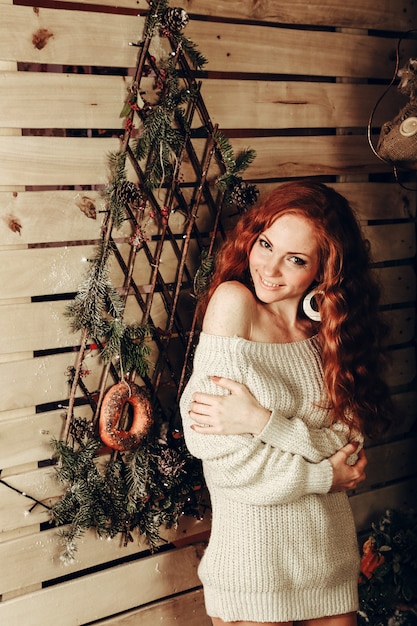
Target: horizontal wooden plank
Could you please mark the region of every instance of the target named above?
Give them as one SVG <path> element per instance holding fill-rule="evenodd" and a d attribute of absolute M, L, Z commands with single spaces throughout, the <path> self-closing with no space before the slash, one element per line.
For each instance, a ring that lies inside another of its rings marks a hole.
<path fill-rule="evenodd" d="M 377 85 L 333 83 L 242 80 L 205 79 L 201 92 L 212 119 L 223 129 L 236 128 L 314 128 L 367 126 L 370 111 L 385 88 Z M 65 74 L 41 72 L 4 72 L 0 77 L 4 105 L 0 112 L 0 127 L 63 129 L 80 128 L 109 129 L 122 129 L 122 121 L 119 116 L 131 79 L 118 76 L 103 76 L 91 74 Z M 402 103 L 394 88 L 377 109 L 374 121 L 375 127 L 396 115 Z M 145 98 L 152 100 L 152 90 L 153 80 L 146 79 L 141 81 L 141 91 L 147 92 Z M 31 92 L 31 106 L 27 107 L 26 94 Z"/>
<path fill-rule="evenodd" d="M 74 574 L 95 566 L 130 557 L 135 554 L 139 555 L 149 549 L 144 537 L 135 533 L 135 540 L 124 546 L 120 536 L 107 540 L 100 539 L 93 529 L 88 530 L 79 540 L 76 554 L 73 563 L 63 562 L 61 558 L 62 552 L 61 540 L 58 534 L 58 529 L 51 528 L 42 532 L 37 532 L 19 537 L 0 544 L 0 552 L 3 565 L 0 574 L 0 591 L 4 593 L 47 580 L 53 580 L 69 574 Z M 161 534 L 164 539 L 161 545 L 174 541 L 179 538 L 187 537 L 190 542 L 196 542 L 203 532 L 207 532 L 210 527 L 210 516 L 208 512 L 202 521 L 189 516 L 181 516 L 178 528 L 165 529 L 161 527 Z"/>
<path fill-rule="evenodd" d="M 3 137 L 0 146 L 0 165 L 3 171 L 0 175 L 0 185 L 103 185 L 108 182 L 107 161 L 107 153 L 119 150 L 119 140 L 110 138 L 89 139 L 52 137 Z"/>
<path fill-rule="evenodd" d="M 198 545 L 154 554 L 129 563 L 120 565 L 67 582 L 30 594 L 7 601 L 0 604 L 0 619 L 4 624 L 21 623 L 27 626 L 38 626 L 41 613 L 43 626 L 49 626 L 58 623 L 62 626 L 74 626 L 74 624 L 83 624 L 181 592 L 200 585 L 196 572 L 201 555 L 201 549 Z M 68 573 L 68 568 L 61 567 L 61 572 Z M 78 600 L 74 604 L 74 596 Z"/>
<path fill-rule="evenodd" d="M 398 0 L 394 7 L 390 0 L 384 0 L 377 8 L 372 0 L 349 0 L 343 3 L 336 3 L 332 0 L 314 1 L 309 0 L 308 4 L 300 0 L 290 3 L 280 0 L 269 0 L 265 2 L 255 4 L 248 0 L 217 0 L 215 4 L 209 0 L 187 0 L 181 5 L 191 13 L 241 19 L 258 20 L 281 23 L 321 25 L 333 27 L 363 28 L 391 30 L 406 30 L 414 27 L 416 18 L 415 9 L 407 0 Z"/>
<path fill-rule="evenodd" d="M 38 243 L 45 247 L 62 246 L 65 242 L 72 243 L 78 241 L 81 245 L 89 241 L 97 241 L 101 238 L 102 213 L 106 208 L 102 192 L 91 190 L 55 190 L 50 191 L 0 192 L 0 227 L 1 237 L 0 250 L 8 248 L 20 249 L 30 246 L 35 247 Z M 182 233 L 184 229 L 185 217 L 179 210 L 171 213 L 169 220 L 170 229 L 174 233 Z M 118 229 L 113 229 L 113 237 L 117 240 L 132 236 L 132 224 L 126 219 Z M 146 233 L 149 238 L 158 233 L 158 227 L 152 219 L 146 222 Z M 85 213 L 90 207 L 94 207 L 96 214 L 96 219 L 88 218 Z M 17 232 L 13 227 L 13 221 L 20 223 L 20 228 Z"/>
<path fill-rule="evenodd" d="M 50 468 L 45 468 L 23 474 L 10 475 L 3 479 L 0 485 L 0 529 L 2 533 L 15 529 L 29 526 L 49 521 L 50 517 L 49 509 L 62 493 L 62 488 L 55 479 L 54 470 Z M 35 500 L 41 503 L 37 504 Z"/>
<path fill-rule="evenodd" d="M 0 192 L 0 227 L 1 237 L 0 250 L 7 247 L 41 243 L 50 244 L 69 241 L 79 241 L 97 239 L 100 233 L 101 213 L 105 208 L 103 199 L 99 191 L 65 190 L 54 191 Z M 348 198 L 361 221 L 376 219 L 393 219 L 404 218 L 415 215 L 415 206 L 414 193 L 403 189 L 398 184 L 380 183 L 339 183 L 330 185 Z M 181 232 L 185 220 L 179 211 L 171 214 L 169 219 L 170 227 L 173 232 Z M 97 214 L 97 220 L 87 218 L 80 208 L 90 203 L 94 204 Z M 124 222 L 120 229 L 114 232 L 116 237 L 130 236 L 131 228 L 129 222 Z M 262 195 L 279 185 L 276 183 L 258 184 Z M 10 219 L 19 221 L 21 228 L 19 233 L 11 228 Z M 152 225 L 148 223 L 147 230 L 153 235 Z"/>
<path fill-rule="evenodd" d="M 4 330 L 4 334 L 0 341 L 0 350 L 1 354 L 17 352 L 25 350 L 41 350 L 53 347 L 56 348 L 70 346 L 77 342 L 76 337 L 69 327 L 68 318 L 63 317 L 68 302 L 44 302 L 27 304 L 0 306 L 0 325 Z"/>
<path fill-rule="evenodd" d="M 372 270 L 381 287 L 381 304 L 384 305 L 405 302 L 416 302 L 416 277 L 412 265 L 410 265 L 376 268 Z"/>
<path fill-rule="evenodd" d="M 306 24 L 323 26 L 378 29 L 399 31 L 411 29 L 415 23 L 416 16 L 413 6 L 406 0 L 400 0 L 393 6 L 391 0 L 382 0 L 376 9 L 373 0 L 348 0 L 342 4 L 335 4 L 333 0 L 309 1 L 308 6 L 301 0 L 289 3 L 278 0 L 270 0 L 255 5 L 251 0 L 216 0 L 215 4 L 210 0 L 185 0 L 181 5 L 189 14 L 192 20 L 194 16 L 211 16 L 215 17 L 294 24 Z M 99 6 L 133 8 L 129 0 L 105 0 L 101 0 Z M 90 4 L 88 0 L 77 0 L 76 4 Z M 63 0 L 70 3 L 75 4 L 72 0 Z"/>
<path fill-rule="evenodd" d="M 366 468 L 366 480 L 359 485 L 355 493 L 369 492 L 374 487 L 400 480 L 405 480 L 416 475 L 416 465 L 415 461 L 417 452 L 417 438 L 415 435 L 403 440 L 390 442 L 366 448 L 366 455 L 368 460 L 368 464 Z"/>
<path fill-rule="evenodd" d="M 275 27 L 217 22 L 213 24 L 203 21 L 190 21 L 187 27 L 187 36 L 198 43 L 199 48 L 208 58 L 207 70 L 211 71 L 230 72 L 249 72 L 259 76 L 259 72 L 266 73 L 317 76 L 363 78 L 390 78 L 394 72 L 393 60 L 397 41 L 393 39 L 348 33 L 290 29 Z M 402 58 L 406 58 L 416 51 L 416 42 L 405 42 L 401 46 Z"/>
<path fill-rule="evenodd" d="M 374 262 L 391 261 L 401 259 L 412 259 L 416 253 L 416 238 L 414 225 L 411 223 L 401 223 L 399 224 L 388 224 L 368 226 L 363 226 L 363 230 L 371 245 L 371 257 Z"/>
<path fill-rule="evenodd" d="M 100 139 L 41 137 L 4 137 L 0 145 L 0 184 L 59 185 L 105 184 L 107 154 L 119 148 L 119 142 L 115 139 Z M 257 157 L 247 170 L 246 177 L 254 179 L 285 178 L 300 176 L 363 174 L 371 172 L 388 172 L 390 168 L 374 156 L 363 136 L 318 136 L 296 137 L 261 137 L 251 138 L 250 145 L 257 153 Z M 234 139 L 232 143 L 236 153 L 248 147 L 248 139 Z M 185 180 L 194 180 L 187 163 L 183 163 L 182 172 Z M 195 142 L 196 147 L 202 146 L 201 142 Z"/>
<path fill-rule="evenodd" d="M 393 39 L 346 33 L 289 29 L 267 26 L 200 21 L 192 20 L 187 27 L 187 36 L 193 41 L 198 43 L 199 50 L 209 58 L 207 70 L 225 72 L 239 72 L 329 76 L 368 78 L 372 77 L 387 78 L 393 74 L 393 57 L 397 42 Z M 98 65 L 114 67 L 134 67 L 136 60 L 136 50 L 128 42 L 141 40 L 144 18 L 110 14 L 90 13 L 87 20 L 83 11 L 66 11 L 40 8 L 35 13 L 31 7 L 17 6 L 7 7 L 3 9 L 2 34 L 0 41 L 0 58 L 25 62 L 62 64 L 67 65 Z M 416 45 L 406 41 L 402 45 L 403 57 L 412 56 Z M 33 37 L 40 29 L 44 29 L 43 40 L 34 46 Z"/>
<path fill-rule="evenodd" d="M 416 354 L 414 348 L 400 348 L 389 352 L 389 361 L 387 373 L 387 381 L 390 386 L 398 386 L 410 384 L 415 380 L 416 374 Z"/>
<path fill-rule="evenodd" d="M 395 509 L 399 509 L 403 508 L 407 509 L 414 508 L 417 495 L 417 479 L 413 478 L 406 481 L 361 494 L 352 496 L 350 500 L 353 512 L 357 530 L 360 532 L 370 529 L 372 522 L 377 522 L 386 509 L 390 508 Z"/>
<path fill-rule="evenodd" d="M 0 399 L 0 411 L 7 411 L 26 408 L 30 409 L 37 405 L 64 400 L 68 397 L 69 392 L 66 372 L 68 367 L 74 365 L 74 355 L 65 353 L 55 355 L 0 364 L 0 377 L 3 387 Z M 90 389 L 98 389 L 101 369 L 97 363 L 97 359 L 94 355 L 91 359 L 91 368 L 92 372 L 88 377 L 88 385 Z"/>
<path fill-rule="evenodd" d="M 412 342 L 415 336 L 416 318 L 415 307 L 407 307 L 407 308 L 381 312 L 381 319 L 386 323 L 389 328 L 389 333 L 384 339 L 385 344 L 392 345 L 397 345 Z"/>
<path fill-rule="evenodd" d="M 145 18 L 139 16 L 107 15 L 94 12 L 86 14 L 82 11 L 71 11 L 41 8 L 34 11 L 32 7 L 16 6 L 2 8 L 2 16 L 0 46 L 0 59 L 26 62 L 71 65 L 95 65 L 115 67 L 135 67 L 138 49 L 129 45 L 129 42 L 136 42 L 141 39 Z"/>
<path fill-rule="evenodd" d="M 311 176 L 364 174 L 374 172 L 388 172 L 389 168 L 372 154 L 364 136 L 332 136 L 284 137 L 256 137 L 249 139 L 233 139 L 232 144 L 236 153 L 249 146 L 255 150 L 257 155 L 254 161 L 245 172 L 245 178 L 258 180 L 282 178 L 287 180 L 297 176 L 306 177 Z"/>
<path fill-rule="evenodd" d="M 361 224 L 366 224 L 368 220 L 380 220 L 403 219 L 414 217 L 416 213 L 415 191 L 405 189 L 396 183 L 379 183 L 355 181 L 356 182 L 346 182 L 328 183 L 328 185 L 347 198 L 356 214 Z M 282 183 L 270 182 L 259 182 L 257 185 L 260 191 L 260 199 Z"/>
<path fill-rule="evenodd" d="M 389 439 L 404 435 L 411 432 L 415 432 L 415 428 L 417 423 L 417 415 L 416 411 L 417 403 L 417 390 L 413 390 L 406 393 L 394 394 L 392 397 L 395 409 L 395 415 L 385 438 Z"/>
<path fill-rule="evenodd" d="M 246 80 L 218 80 L 213 79 L 203 81 L 202 95 L 212 118 L 222 129 L 239 128 L 266 129 L 304 128 L 363 127 L 367 125 L 369 114 L 385 87 L 374 85 L 334 83 Z M 399 110 L 399 98 L 394 89 L 376 110 L 374 121 L 374 127 L 393 117 Z"/>
<path fill-rule="evenodd" d="M 4 298 L 48 294 L 54 294 L 77 291 L 78 286 L 81 282 L 87 270 L 87 259 L 92 257 L 94 253 L 94 246 L 81 246 L 74 248 L 62 248 L 56 249 L 52 248 L 4 251 L 0 253 L 3 261 L 0 267 L 1 281 L 5 288 L 3 294 Z M 10 277 L 10 268 L 13 268 L 14 275 Z"/>
<path fill-rule="evenodd" d="M 108 183 L 107 160 L 108 152 L 119 150 L 119 143 L 117 139 L 100 138 L 26 137 L 4 137 L 0 145 L 0 185 L 73 185 L 96 184 L 102 185 Z M 255 137 L 250 139 L 250 147 L 256 151 L 257 157 L 247 170 L 245 177 L 255 179 L 282 178 L 301 176 L 363 174 L 374 172 L 389 172 L 390 168 L 372 153 L 364 136 L 332 136 L 284 137 Z M 248 148 L 248 138 L 233 139 L 232 144 L 236 152 Z M 194 174 L 188 164 L 184 162 L 181 171 L 185 181 L 194 179 Z M 201 140 L 194 142 L 197 152 L 204 145 Z"/>
<path fill-rule="evenodd" d="M 136 610 L 100 621 L 100 626 L 137 626 L 138 623 L 142 626 L 155 626 L 155 624 L 163 622 L 164 626 L 178 626 L 179 622 L 183 626 L 211 626 L 212 622 L 210 618 L 206 614 L 204 602 L 204 594 L 202 589 L 196 589 L 176 597 L 153 603 L 149 606 L 143 607 Z"/>
<path fill-rule="evenodd" d="M 64 417 L 62 410 L 37 414 L 29 413 L 25 417 L 0 421 L 0 454 L 2 470 L 30 462 L 36 462 L 52 458 L 53 452 L 50 442 L 52 438 L 58 439 L 62 436 Z M 77 409 L 77 416 L 84 416 L 88 410 L 81 407 Z"/>
<path fill-rule="evenodd" d="M 366 220 L 379 220 L 402 219 L 413 217 L 416 215 L 416 207 L 415 192 L 410 190 L 405 189 L 396 183 L 387 183 L 347 182 L 345 183 L 332 183 L 329 185 L 348 199 L 357 216 L 361 221 Z"/>
<path fill-rule="evenodd" d="M 2 297 L 7 301 L 8 298 L 20 298 L 28 296 L 37 296 L 61 294 L 75 292 L 88 273 L 87 262 L 95 253 L 95 248 L 91 246 L 71 246 L 67 247 L 23 249 L 25 250 L 1 250 L 0 278 L 4 287 Z M 164 247 L 160 267 L 160 272 L 165 282 L 170 282 L 174 280 L 177 267 L 176 258 L 169 241 Z M 145 255 L 144 251 L 140 251 L 136 258 L 133 277 L 137 285 L 142 286 L 149 284 L 152 269 Z M 110 279 L 116 288 L 122 288 L 124 280 L 124 275 L 116 258 L 112 258 L 109 271 Z M 119 245 L 126 264 L 131 247 L 127 242 Z M 15 275 L 10 275 L 10 267 L 14 267 Z M 147 287 L 142 287 L 142 293 L 146 292 Z M 6 305 L 15 304 L 8 301 Z M 38 320 L 34 320 L 35 326 Z"/>
<path fill-rule="evenodd" d="M 73 128 L 82 129 L 94 128 L 99 129 L 122 129 L 124 121 L 119 115 L 127 94 L 127 83 L 122 76 L 111 76 L 57 73 L 49 72 L 5 72 L 0 75 L 0 85 L 3 103 L 0 115 L 0 127 L 67 129 Z M 25 94 L 31 92 L 31 107 L 27 106 Z"/>

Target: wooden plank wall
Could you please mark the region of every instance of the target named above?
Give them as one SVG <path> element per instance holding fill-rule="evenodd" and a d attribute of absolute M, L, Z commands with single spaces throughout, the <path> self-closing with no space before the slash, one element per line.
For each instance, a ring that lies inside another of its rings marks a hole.
<path fill-rule="evenodd" d="M 84 193 L 99 203 L 96 189 L 107 183 L 106 155 L 117 148 L 121 122 L 119 115 L 136 59 L 136 48 L 128 44 L 141 39 L 146 1 L 115 0 L 30 3 L 0 0 L 0 247 L 1 393 L 0 400 L 0 594 L 0 623 L 32 626 L 99 624 L 105 625 L 208 624 L 196 571 L 210 522 L 185 519 L 178 529 L 167 532 L 168 547 L 151 556 L 141 541 L 122 548 L 117 540 L 101 541 L 90 532 L 83 538 L 74 564 L 62 564 L 56 531 L 48 526 L 47 506 L 60 496 L 48 465 L 51 456 L 50 439 L 61 435 L 62 409 L 68 394 L 66 372 L 79 338 L 70 333 L 63 311 L 84 273 L 85 261 L 98 237 L 99 225 L 79 211 Z M 376 270 L 383 287 L 383 310 L 393 328 L 387 342 L 392 357 L 389 376 L 399 416 L 385 440 L 368 444 L 369 469 L 367 481 L 351 498 L 358 529 L 362 532 L 385 507 L 411 505 L 416 493 L 416 448 L 415 253 L 416 194 L 396 183 L 389 168 L 374 156 L 366 141 L 367 120 L 376 101 L 392 77 L 399 34 L 417 27 L 417 5 L 411 0 L 348 0 L 338 3 L 328 0 L 265 0 L 188 0 L 181 4 L 191 17 L 186 33 L 209 60 L 201 89 L 212 119 L 231 138 L 236 149 L 251 146 L 258 156 L 245 177 L 257 183 L 262 192 L 292 177 L 314 176 L 336 187 L 351 200 L 371 241 Z M 395 114 L 402 100 L 392 88 L 376 111 L 374 141 L 381 123 Z M 417 52 L 417 41 L 407 36 L 400 45 L 402 63 Z M 406 187 L 414 188 L 414 177 L 405 173 Z"/>

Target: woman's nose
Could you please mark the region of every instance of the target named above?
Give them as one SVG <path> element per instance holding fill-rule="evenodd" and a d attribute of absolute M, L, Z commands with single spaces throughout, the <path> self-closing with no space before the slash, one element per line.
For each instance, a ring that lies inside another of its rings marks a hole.
<path fill-rule="evenodd" d="M 274 258 L 270 258 L 266 264 L 265 262 L 265 273 L 269 276 L 281 276 L 282 272 L 281 271 L 281 263 L 280 259 Z"/>

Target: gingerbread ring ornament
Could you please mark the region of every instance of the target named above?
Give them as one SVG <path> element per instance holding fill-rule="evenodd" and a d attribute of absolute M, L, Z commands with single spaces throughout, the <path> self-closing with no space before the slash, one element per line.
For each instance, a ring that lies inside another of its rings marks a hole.
<path fill-rule="evenodd" d="M 152 415 L 152 407 L 146 391 L 134 383 L 125 381 L 121 381 L 109 389 L 104 398 L 102 404 L 99 421 L 99 432 L 100 438 L 105 445 L 115 450 L 122 451 L 130 450 L 138 446 L 149 430 L 153 422 Z M 121 415 L 126 404 L 129 404 L 133 409 L 133 416 L 131 425 L 128 431 L 117 428 Z"/>

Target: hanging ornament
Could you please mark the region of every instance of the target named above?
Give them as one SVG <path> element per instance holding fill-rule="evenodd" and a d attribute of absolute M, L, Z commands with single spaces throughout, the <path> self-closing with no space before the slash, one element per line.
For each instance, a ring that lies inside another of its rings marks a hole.
<path fill-rule="evenodd" d="M 116 198 L 118 203 L 123 206 L 127 206 L 133 210 L 138 210 L 143 209 L 146 201 L 145 197 L 141 190 L 131 181 L 123 180 L 118 186 L 116 190 Z"/>
<path fill-rule="evenodd" d="M 178 7 L 176 8 L 170 8 L 166 9 L 162 16 L 161 23 L 161 29 L 169 32 L 174 33 L 178 32 L 184 29 L 188 23 L 189 17 L 187 13 L 184 9 Z"/>
<path fill-rule="evenodd" d="M 99 432 L 101 441 L 107 446 L 115 450 L 122 451 L 131 450 L 138 447 L 148 432 L 153 422 L 152 413 L 152 406 L 144 388 L 140 387 L 134 383 L 123 380 L 109 389 L 104 398 L 102 404 L 99 421 Z M 126 405 L 130 405 L 133 409 L 133 415 L 130 428 L 128 430 L 124 430 L 117 428 L 124 409 Z"/>
<path fill-rule="evenodd" d="M 241 181 L 235 185 L 230 193 L 230 198 L 231 202 L 235 205 L 239 212 L 243 212 L 249 207 L 256 203 L 259 195 L 259 191 L 255 184 L 250 184 L 244 181 Z"/>

